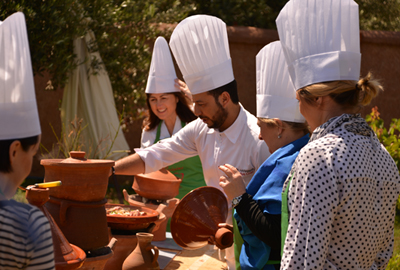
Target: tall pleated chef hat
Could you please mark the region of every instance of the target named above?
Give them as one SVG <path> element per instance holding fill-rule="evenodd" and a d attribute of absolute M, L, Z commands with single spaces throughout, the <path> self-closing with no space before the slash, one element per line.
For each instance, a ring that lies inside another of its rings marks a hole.
<path fill-rule="evenodd" d="M 285 121 L 304 123 L 305 121 L 304 117 L 300 113 L 298 100 L 296 98 L 296 92 L 291 80 L 289 74 L 285 58 L 282 49 L 280 41 L 275 41 L 262 48 L 256 57 L 256 68 L 257 90 L 256 96 L 257 104 L 257 117 L 266 118 L 278 118 Z"/>
<path fill-rule="evenodd" d="M 296 89 L 309 85 L 320 82 L 343 80 L 358 80 L 360 75 L 360 68 L 361 60 L 359 36 L 359 18 L 358 5 L 352 0 L 290 0 L 281 11 L 276 20 L 276 23 L 279 35 L 288 65 L 291 78 Z"/>
<path fill-rule="evenodd" d="M 209 91 L 232 82 L 234 78 L 229 48 L 226 24 L 219 18 L 207 15 L 195 15 L 187 18 L 180 22 L 174 30 L 171 36 L 170 42 L 170 46 L 185 81 L 192 94 L 197 94 Z"/>
<path fill-rule="evenodd" d="M 179 89 L 175 88 L 174 84 L 176 83 L 174 81 L 177 77 L 174 65 L 167 41 L 162 37 L 158 37 L 155 42 L 152 56 L 149 74 L 145 92 L 149 94 L 154 93 L 152 94 L 164 93 L 179 92 Z"/>
<path fill-rule="evenodd" d="M 0 140 L 14 139 L 18 139 L 35 136 L 41 134 L 41 131 L 35 95 L 33 76 L 25 17 L 23 13 L 17 12 L 10 16 L 0 24 L 0 128 Z"/>

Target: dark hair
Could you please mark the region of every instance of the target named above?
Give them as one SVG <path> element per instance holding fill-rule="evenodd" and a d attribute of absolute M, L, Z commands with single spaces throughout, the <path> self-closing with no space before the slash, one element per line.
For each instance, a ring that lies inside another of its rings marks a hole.
<path fill-rule="evenodd" d="M 196 119 L 197 118 L 189 107 L 187 100 L 183 93 L 179 92 L 172 92 L 166 94 L 174 94 L 177 98 L 178 96 L 178 102 L 176 108 L 176 112 L 181 121 L 188 123 Z M 148 109 L 147 112 L 147 116 L 143 121 L 143 123 L 142 128 L 146 130 L 146 131 L 153 130 L 159 124 L 161 120 L 157 117 L 151 109 L 150 102 L 149 104 L 149 99 L 151 94 L 146 94 L 147 96 L 146 101 Z"/>
<path fill-rule="evenodd" d="M 238 104 L 239 102 L 239 100 L 237 88 L 237 84 L 236 80 L 233 80 L 233 81 L 227 84 L 212 90 L 208 91 L 207 93 L 213 96 L 214 96 L 216 102 L 218 105 L 218 97 L 224 92 L 228 92 L 232 101 L 234 104 Z"/>
<path fill-rule="evenodd" d="M 9 154 L 9 150 L 11 145 L 14 141 L 20 141 L 23 150 L 27 153 L 30 148 L 30 147 L 37 144 L 39 140 L 39 135 L 34 136 L 20 139 L 18 139 L 0 140 L 0 172 L 7 173 L 8 173 L 12 172 Z"/>

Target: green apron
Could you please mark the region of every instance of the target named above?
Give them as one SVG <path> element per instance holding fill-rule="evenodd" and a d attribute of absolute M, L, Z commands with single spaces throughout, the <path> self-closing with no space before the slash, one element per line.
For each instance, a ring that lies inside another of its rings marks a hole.
<path fill-rule="evenodd" d="M 199 156 L 195 156 L 183 160 L 171 165 L 166 168 L 178 178 L 182 180 L 179 189 L 179 193 L 175 198 L 181 199 L 188 193 L 192 190 L 199 187 L 206 186 L 203 174 L 202 165 Z M 160 139 L 162 121 L 158 124 L 156 136 L 154 143 L 157 143 Z M 170 219 L 167 226 L 167 231 L 170 231 Z M 182 128 L 186 125 L 182 120 L 181 123 Z"/>
<path fill-rule="evenodd" d="M 282 194 L 282 202 L 281 221 L 281 256 L 283 256 L 283 252 L 285 241 L 287 234 L 289 218 L 288 203 L 287 204 L 288 194 L 289 188 L 292 180 L 294 176 L 294 173 L 293 173 L 284 192 Z"/>
<path fill-rule="evenodd" d="M 232 209 L 232 221 L 233 225 L 234 241 L 234 248 L 235 260 L 236 270 L 241 270 L 240 263 L 240 259 L 239 261 L 242 246 L 244 242 L 242 237 L 239 231 L 236 220 L 234 217 L 234 209 Z"/>

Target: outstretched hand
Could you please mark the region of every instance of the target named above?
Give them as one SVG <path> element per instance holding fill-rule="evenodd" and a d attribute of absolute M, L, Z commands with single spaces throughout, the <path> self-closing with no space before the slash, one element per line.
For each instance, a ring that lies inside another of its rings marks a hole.
<path fill-rule="evenodd" d="M 219 169 L 224 172 L 227 176 L 221 176 L 219 180 L 219 184 L 223 189 L 229 200 L 231 200 L 236 197 L 241 195 L 246 192 L 244 181 L 240 173 L 234 166 L 227 164 L 219 166 Z"/>

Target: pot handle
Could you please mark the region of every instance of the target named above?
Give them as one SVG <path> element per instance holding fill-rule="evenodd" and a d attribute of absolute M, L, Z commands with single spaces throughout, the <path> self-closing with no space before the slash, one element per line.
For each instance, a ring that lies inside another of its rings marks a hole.
<path fill-rule="evenodd" d="M 159 251 L 158 247 L 151 245 L 149 245 L 148 248 L 149 250 L 153 249 L 154 250 L 154 254 L 152 262 L 152 265 L 154 265 L 158 263 L 158 261 Z"/>
<path fill-rule="evenodd" d="M 65 223 L 66 219 L 66 214 L 68 207 L 69 209 L 70 203 L 67 201 L 61 201 L 60 208 L 59 216 L 60 220 L 60 224 L 63 225 Z"/>

